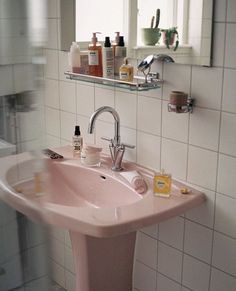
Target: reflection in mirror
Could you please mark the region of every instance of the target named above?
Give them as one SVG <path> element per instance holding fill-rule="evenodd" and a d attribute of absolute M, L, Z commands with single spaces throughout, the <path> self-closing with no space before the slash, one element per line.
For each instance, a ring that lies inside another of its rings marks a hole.
<path fill-rule="evenodd" d="M 212 22 L 213 10 L 213 0 L 127 0 L 123 0 L 123 14 L 123 21 L 122 19 L 123 27 L 116 29 L 112 32 L 103 30 L 100 40 L 104 40 L 105 36 L 110 36 L 113 41 L 115 31 L 123 31 L 128 49 L 128 56 L 134 58 L 143 59 L 147 56 L 153 54 L 168 54 L 174 59 L 175 63 L 200 65 L 207 66 L 211 65 Z M 155 28 L 156 26 L 161 29 L 164 30 L 176 27 L 175 33 L 175 37 L 178 37 L 178 47 L 175 51 L 173 48 L 176 47 L 176 40 L 172 46 L 170 39 L 167 41 L 160 37 L 159 44 L 153 45 L 142 45 L 140 33 L 141 28 Z M 82 41 L 81 46 L 83 50 L 91 39 L 92 29 L 86 22 L 96 24 L 104 23 L 107 28 L 107 9 L 99 9 L 99 11 L 104 11 L 104 16 L 99 15 L 96 20 L 96 14 L 92 17 L 83 18 L 83 25 L 77 25 L 77 30 L 76 34 L 79 35 L 81 29 L 84 35 L 78 41 Z M 61 9 L 61 33 L 61 39 L 70 32 L 75 30 L 75 25 L 70 27 L 66 19 L 68 20 L 68 9 Z M 80 0 L 61 0 L 61 7 L 66 3 L 67 7 L 69 2 L 73 3 L 74 11 L 78 11 Z M 116 9 L 111 9 L 109 12 L 111 19 L 117 19 L 118 15 Z M 70 42 L 62 42 L 61 49 L 65 50 L 69 50 Z M 81 17 L 72 13 L 69 18 L 70 19 Z M 159 8 L 160 20 L 157 17 Z M 70 21 L 70 23 L 75 23 L 75 21 Z M 74 39 L 70 39 L 75 41 L 75 32 Z M 81 20 L 77 19 L 77 23 Z M 77 3 L 77 8 L 74 7 Z"/>

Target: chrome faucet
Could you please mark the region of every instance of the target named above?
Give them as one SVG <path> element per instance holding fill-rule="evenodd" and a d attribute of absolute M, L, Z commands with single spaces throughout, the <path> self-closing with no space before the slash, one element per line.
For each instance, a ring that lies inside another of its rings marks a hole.
<path fill-rule="evenodd" d="M 88 133 L 92 134 L 94 132 L 95 122 L 98 116 L 103 113 L 107 112 L 111 113 L 114 119 L 114 138 L 110 138 L 102 137 L 103 141 L 104 140 L 110 141 L 109 147 L 112 161 L 112 170 L 115 171 L 122 171 L 122 161 L 126 147 L 129 148 L 135 148 L 135 146 L 121 143 L 120 138 L 120 120 L 119 116 L 117 112 L 114 108 L 108 106 L 104 106 L 99 108 L 91 115 L 88 128 Z"/>

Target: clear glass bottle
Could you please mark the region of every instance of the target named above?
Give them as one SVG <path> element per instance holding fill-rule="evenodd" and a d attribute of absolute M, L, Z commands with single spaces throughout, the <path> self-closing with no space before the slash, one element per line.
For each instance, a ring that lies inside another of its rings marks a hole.
<path fill-rule="evenodd" d="M 73 156 L 76 157 L 80 157 L 82 149 L 83 143 L 83 139 L 81 135 L 80 128 L 81 127 L 77 125 L 76 127 L 75 125 L 75 130 L 74 135 L 72 139 L 73 149 Z"/>

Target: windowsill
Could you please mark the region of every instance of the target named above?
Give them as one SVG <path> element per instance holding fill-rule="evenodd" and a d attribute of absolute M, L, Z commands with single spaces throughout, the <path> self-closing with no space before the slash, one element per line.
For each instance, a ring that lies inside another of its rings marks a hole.
<path fill-rule="evenodd" d="M 157 45 L 153 46 L 136 46 L 131 50 L 132 54 L 132 57 L 138 59 L 142 59 L 151 54 L 166 54 L 170 56 L 177 62 L 182 61 L 180 62 L 185 63 L 187 64 L 191 55 L 192 50 L 192 46 L 188 45 L 180 45 L 176 51 L 174 51 L 172 46 L 170 49 L 167 49 L 165 45 Z"/>

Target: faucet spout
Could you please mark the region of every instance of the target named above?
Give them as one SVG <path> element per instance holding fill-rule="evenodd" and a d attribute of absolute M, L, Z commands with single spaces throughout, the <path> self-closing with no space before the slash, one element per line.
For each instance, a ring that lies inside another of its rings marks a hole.
<path fill-rule="evenodd" d="M 105 112 L 107 112 L 111 113 L 114 119 L 114 137 L 113 142 L 115 146 L 120 144 L 120 120 L 119 116 L 117 112 L 114 108 L 108 106 L 104 106 L 99 108 L 91 115 L 88 128 L 88 133 L 92 134 L 94 132 L 95 122 L 99 115 Z"/>
<path fill-rule="evenodd" d="M 127 144 L 121 143 L 120 138 L 120 120 L 119 116 L 117 112 L 114 108 L 108 106 L 104 106 L 99 108 L 94 112 L 90 118 L 88 129 L 88 133 L 93 133 L 96 120 L 100 114 L 104 113 L 102 112 L 107 112 L 111 113 L 114 119 L 114 138 L 112 139 L 103 137 L 101 138 L 110 142 L 110 143 L 109 147 L 111 156 L 112 164 L 112 168 L 110 168 L 114 171 L 122 171 L 122 161 L 126 147 L 131 149 L 135 148 L 135 146 Z"/>

